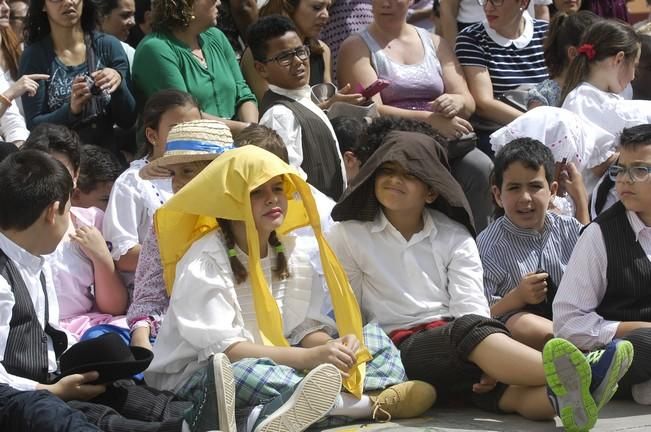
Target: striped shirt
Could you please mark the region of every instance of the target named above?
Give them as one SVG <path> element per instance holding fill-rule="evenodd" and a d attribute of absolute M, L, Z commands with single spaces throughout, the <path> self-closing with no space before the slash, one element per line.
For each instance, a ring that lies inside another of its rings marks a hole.
<path fill-rule="evenodd" d="M 546 271 L 553 282 L 558 286 L 579 236 L 582 227 L 581 223 L 572 217 L 562 216 L 548 212 L 542 232 L 520 228 L 512 223 L 506 216 L 501 217 L 481 232 L 477 239 L 478 247 L 484 270 L 483 280 L 485 294 L 491 307 L 517 286 L 526 274 L 534 272 L 540 268 Z"/>
<path fill-rule="evenodd" d="M 521 85 L 532 85 L 543 81 L 548 78 L 548 74 L 543 55 L 543 41 L 547 32 L 548 26 L 547 22 L 532 19 L 529 15 L 525 14 L 525 29 L 520 37 L 514 40 L 504 38 L 491 29 L 486 22 L 475 24 L 464 29 L 457 35 L 455 50 L 457 58 L 462 66 L 474 66 L 488 69 L 492 84 L 494 97 L 498 97 L 504 92 L 515 88 Z"/>

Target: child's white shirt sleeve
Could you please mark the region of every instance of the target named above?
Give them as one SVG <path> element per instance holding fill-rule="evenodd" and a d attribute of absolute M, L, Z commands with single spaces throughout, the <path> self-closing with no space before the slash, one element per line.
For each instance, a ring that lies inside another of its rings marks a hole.
<path fill-rule="evenodd" d="M 587 227 L 577 242 L 561 282 L 553 304 L 553 324 L 555 336 L 567 339 L 581 349 L 590 350 L 607 344 L 614 338 L 620 322 L 606 320 L 595 311 L 605 296 L 607 285 L 606 273 L 608 264 L 604 240 L 599 226 L 593 223 Z"/>
<path fill-rule="evenodd" d="M 307 178 L 307 174 L 303 171 L 301 167 L 303 160 L 302 131 L 301 127 L 296 117 L 290 109 L 285 106 L 280 104 L 276 104 L 267 110 L 260 120 L 261 125 L 269 127 L 278 133 L 282 139 L 288 151 L 289 164 L 300 172 L 303 178 Z"/>

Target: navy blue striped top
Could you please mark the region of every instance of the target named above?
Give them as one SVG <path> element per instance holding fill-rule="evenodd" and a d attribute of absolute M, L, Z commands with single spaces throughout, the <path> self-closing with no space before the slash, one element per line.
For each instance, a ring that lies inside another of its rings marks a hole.
<path fill-rule="evenodd" d="M 479 234 L 477 243 L 483 268 L 484 290 L 491 307 L 517 286 L 525 275 L 537 271 L 539 266 L 547 272 L 551 280 L 558 286 L 579 236 L 582 225 L 575 218 L 548 212 L 542 232 L 524 229 L 517 226 L 506 216 L 500 217 Z"/>
<path fill-rule="evenodd" d="M 544 21 L 534 20 L 525 14 L 525 29 L 522 35 L 516 40 L 510 40 L 502 37 L 483 23 L 477 23 L 462 30 L 457 36 L 455 50 L 457 58 L 462 66 L 474 66 L 487 68 L 492 82 L 494 97 L 498 97 L 504 92 L 515 88 L 523 84 L 536 84 L 548 78 L 548 74 L 543 55 L 543 41 L 548 29 L 548 23 Z"/>

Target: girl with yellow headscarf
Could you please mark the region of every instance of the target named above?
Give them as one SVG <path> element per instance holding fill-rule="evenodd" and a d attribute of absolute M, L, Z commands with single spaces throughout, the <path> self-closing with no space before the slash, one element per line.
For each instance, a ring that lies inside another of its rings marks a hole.
<path fill-rule="evenodd" d="M 387 387 L 404 384 L 404 372 L 398 352 L 378 326 L 363 326 L 360 311 L 343 269 L 322 235 L 318 213 L 308 185 L 294 169 L 267 151 L 253 146 L 246 146 L 221 155 L 160 209 L 155 218 L 166 282 L 171 293 L 170 306 L 154 347 L 155 357 L 146 375 L 147 381 L 157 387 L 183 394 L 199 380 L 212 355 L 224 352 L 233 363 L 236 386 L 236 409 L 252 409 L 247 431 L 288 430 L 303 430 L 324 416 L 346 415 L 350 417 L 388 419 L 392 404 L 401 403 Z M 315 236 L 296 236 L 288 233 L 294 229 L 310 225 Z M 302 376 L 310 369 L 312 380 L 306 383 Z M 432 404 L 425 400 L 419 414 Z M 362 393 L 369 390 L 379 390 L 370 396 Z M 342 377 L 345 391 L 340 394 Z M 334 311 L 334 320 L 327 313 Z"/>

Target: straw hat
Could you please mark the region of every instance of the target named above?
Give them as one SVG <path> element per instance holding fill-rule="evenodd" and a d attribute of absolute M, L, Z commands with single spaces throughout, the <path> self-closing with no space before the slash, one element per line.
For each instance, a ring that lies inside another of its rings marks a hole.
<path fill-rule="evenodd" d="M 160 178 L 160 169 L 177 164 L 201 161 L 211 161 L 224 152 L 233 148 L 233 139 L 229 128 L 221 122 L 213 120 L 196 120 L 175 125 L 169 132 L 165 152 L 163 156 L 150 162 L 140 170 L 140 177 L 147 180 L 156 178 Z"/>

